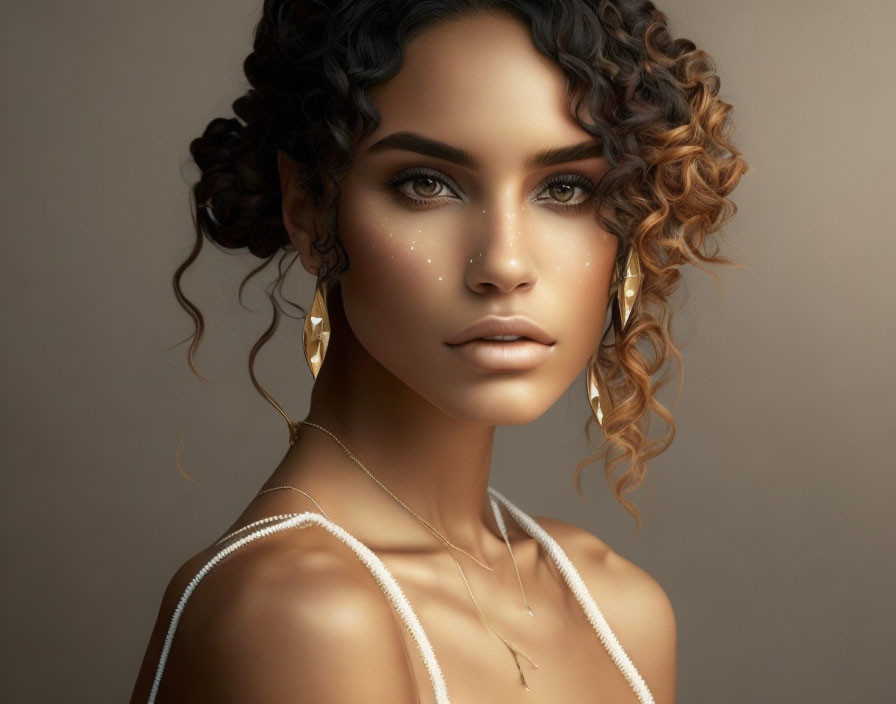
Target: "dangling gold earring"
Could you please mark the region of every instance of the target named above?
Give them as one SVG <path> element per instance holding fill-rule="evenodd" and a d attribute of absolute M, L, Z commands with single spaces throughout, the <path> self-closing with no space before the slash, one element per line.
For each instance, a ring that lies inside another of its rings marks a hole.
<path fill-rule="evenodd" d="M 625 329 L 639 294 L 643 277 L 636 248 L 631 245 L 625 267 L 625 276 L 620 284 L 615 266 L 610 287 L 610 297 L 616 294 L 619 313 L 619 335 Z M 612 400 L 600 370 L 596 354 L 588 366 L 586 378 L 586 391 L 593 413 L 598 424 L 603 428 L 603 419 L 612 407 Z"/>
<path fill-rule="evenodd" d="M 630 250 L 626 261 L 624 278 L 622 284 L 617 290 L 617 295 L 620 314 L 621 330 L 625 329 L 639 294 L 643 277 L 637 252 L 634 246 L 630 246 Z"/>
<path fill-rule="evenodd" d="M 326 299 L 327 293 L 327 284 L 322 283 L 317 286 L 311 307 L 305 317 L 303 328 L 303 347 L 306 360 L 314 378 L 316 378 L 323 363 L 330 336 L 330 324 L 328 315 Z"/>
<path fill-rule="evenodd" d="M 586 384 L 589 401 L 595 418 L 599 426 L 603 427 L 603 419 L 605 415 L 610 409 L 609 404 L 610 397 L 604 381 L 599 369 L 596 357 L 588 366 Z"/>

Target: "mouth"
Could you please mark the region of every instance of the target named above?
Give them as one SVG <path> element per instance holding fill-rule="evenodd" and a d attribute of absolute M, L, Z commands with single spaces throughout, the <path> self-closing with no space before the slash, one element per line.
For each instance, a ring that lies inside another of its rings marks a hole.
<path fill-rule="evenodd" d="M 533 320 L 527 317 L 519 315 L 507 317 L 502 317 L 495 315 L 489 315 L 476 321 L 445 342 L 451 345 L 458 345 L 476 340 L 480 340 L 500 342 L 512 342 L 523 339 L 546 345 L 552 345 L 555 341 L 548 332 Z"/>
<path fill-rule="evenodd" d="M 461 343 L 453 344 L 445 344 L 467 362 L 478 368 L 489 371 L 523 371 L 535 368 L 547 360 L 554 350 L 554 343 L 547 344 L 525 337 L 513 335 L 502 335 L 477 338 Z"/>

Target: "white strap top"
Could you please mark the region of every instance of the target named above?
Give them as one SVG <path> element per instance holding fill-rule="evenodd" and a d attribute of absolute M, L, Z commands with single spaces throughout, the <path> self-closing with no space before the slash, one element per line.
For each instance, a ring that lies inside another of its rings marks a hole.
<path fill-rule="evenodd" d="M 426 633 L 410 603 L 390 571 L 375 553 L 336 523 L 317 512 L 309 511 L 268 517 L 252 523 L 225 537 L 221 543 L 241 532 L 257 528 L 238 539 L 233 539 L 203 566 L 189 583 L 174 610 L 164 643 L 147 704 L 154 704 L 175 631 L 186 603 L 200 581 L 222 560 L 243 546 L 265 536 L 295 528 L 303 528 L 315 523 L 323 527 L 352 549 L 369 570 L 411 634 L 420 653 L 429 676 L 437 704 L 450 704 L 447 686 L 439 664 Z M 654 699 L 645 682 L 617 639 L 577 570 L 557 542 L 534 520 L 494 488 L 488 487 L 490 499 L 500 531 L 506 538 L 506 529 L 496 500 L 502 504 L 526 533 L 537 541 L 553 560 L 582 607 L 597 636 L 634 691 L 640 704 L 654 704 Z"/>

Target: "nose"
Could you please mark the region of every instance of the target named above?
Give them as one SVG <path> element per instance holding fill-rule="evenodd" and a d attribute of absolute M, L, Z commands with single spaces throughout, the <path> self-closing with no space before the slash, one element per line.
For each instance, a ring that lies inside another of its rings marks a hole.
<path fill-rule="evenodd" d="M 504 294 L 519 288 L 531 288 L 537 280 L 536 266 L 529 247 L 529 238 L 520 222 L 521 209 L 508 202 L 485 210 L 482 215 L 479 235 L 472 240 L 474 245 L 470 250 L 466 270 L 466 281 L 469 288 L 477 293 L 484 293 L 496 289 Z"/>

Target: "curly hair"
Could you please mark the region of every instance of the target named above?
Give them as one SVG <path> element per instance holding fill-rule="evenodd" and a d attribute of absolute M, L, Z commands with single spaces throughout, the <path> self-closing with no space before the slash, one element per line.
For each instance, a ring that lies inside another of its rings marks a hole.
<path fill-rule="evenodd" d="M 605 439 L 598 451 L 577 465 L 573 484 L 581 498 L 580 475 L 586 465 L 604 456 L 606 480 L 617 500 L 642 524 L 637 507 L 624 496 L 643 482 L 647 460 L 667 449 L 676 434 L 671 412 L 657 400 L 655 393 L 671 379 L 666 363 L 674 359 L 681 370 L 681 355 L 672 339 L 670 297 L 680 284 L 680 266 L 689 263 L 715 277 L 703 264 L 737 264 L 719 254 L 719 237 L 711 237 L 736 214 L 736 205 L 727 198 L 748 166 L 730 140 L 732 107 L 718 98 L 720 83 L 711 57 L 686 38 L 671 38 L 666 15 L 645 0 L 265 0 L 251 53 L 243 62 L 250 89 L 231 105 L 236 118 L 215 118 L 189 146 L 202 175 L 192 188 L 196 237 L 193 249 L 173 275 L 175 295 L 196 325 L 186 358 L 195 375 L 194 356 L 203 336 L 203 316 L 181 289 L 181 277 L 198 256 L 205 237 L 230 250 L 246 248 L 264 261 L 244 278 L 239 291 L 280 253 L 278 277 L 266 291 L 273 308 L 273 320 L 249 354 L 249 373 L 255 387 L 289 421 L 282 409 L 257 381 L 254 372 L 255 355 L 277 329 L 284 276 L 297 258 L 283 223 L 276 150 L 284 150 L 298 165 L 298 178 L 312 202 L 312 246 L 322 256 L 319 284 L 346 270 L 350 264 L 335 228 L 340 179 L 350 168 L 354 147 L 377 127 L 380 118 L 368 91 L 398 73 L 408 41 L 437 23 L 482 12 L 506 12 L 529 26 L 535 47 L 561 67 L 567 77 L 568 108 L 579 126 L 601 141 L 610 169 L 598 186 L 601 226 L 619 239 L 617 267 L 632 246 L 637 251 L 643 275 L 641 290 L 623 336 L 615 305 L 613 319 L 591 363 L 599 366 L 613 402 L 601 423 Z M 648 438 L 651 411 L 668 425 L 667 433 L 658 438 Z M 617 467 L 627 459 L 630 466 L 614 479 Z"/>

